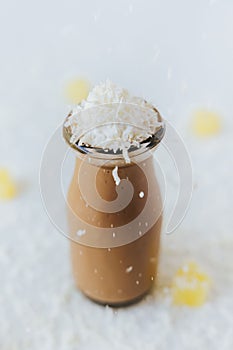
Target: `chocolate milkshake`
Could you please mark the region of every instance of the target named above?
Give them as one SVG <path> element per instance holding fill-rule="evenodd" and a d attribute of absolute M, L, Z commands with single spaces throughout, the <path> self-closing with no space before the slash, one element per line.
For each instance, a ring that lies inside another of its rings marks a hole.
<path fill-rule="evenodd" d="M 112 148 L 110 144 L 102 146 L 96 143 L 96 132 L 85 140 L 77 139 L 71 145 L 76 151 L 76 161 L 74 174 L 69 189 L 67 198 L 68 210 L 68 220 L 71 240 L 71 255 L 74 278 L 77 286 L 85 295 L 99 303 L 113 305 L 122 305 L 130 303 L 138 299 L 150 290 L 156 278 L 162 218 L 162 201 L 154 167 L 154 161 L 150 149 L 154 148 L 160 141 L 164 133 L 164 129 L 161 125 L 162 120 L 157 110 L 153 109 L 155 121 L 154 135 L 140 133 L 141 141 L 135 133 L 135 126 L 129 130 L 129 124 L 125 127 L 120 126 L 120 132 L 127 130 L 141 146 L 129 141 L 127 146 L 114 142 L 115 138 L 111 136 Z M 69 129 L 69 141 L 74 134 L 74 130 Z M 102 127 L 106 130 L 106 124 Z M 65 135 L 67 140 L 67 129 Z"/>

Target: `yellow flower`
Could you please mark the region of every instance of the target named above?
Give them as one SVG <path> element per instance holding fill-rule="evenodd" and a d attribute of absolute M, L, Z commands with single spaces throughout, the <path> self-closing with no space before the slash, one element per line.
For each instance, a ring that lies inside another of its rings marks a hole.
<path fill-rule="evenodd" d="M 209 136 L 217 134 L 221 129 L 221 118 L 217 113 L 206 110 L 198 110 L 193 114 L 192 128 L 195 134 L 202 137 L 207 136 Z"/>
<path fill-rule="evenodd" d="M 14 198 L 16 194 L 16 186 L 11 177 L 10 176 L 9 172 L 5 169 L 0 169 L 0 199 L 1 199 L 5 200 Z"/>
<path fill-rule="evenodd" d="M 66 96 L 69 101 L 74 104 L 78 104 L 83 100 L 87 98 L 90 88 L 90 84 L 87 80 L 83 79 L 74 79 L 67 85 L 66 90 Z"/>
<path fill-rule="evenodd" d="M 200 306 L 206 301 L 210 285 L 210 279 L 207 274 L 206 274 L 199 269 L 196 263 L 191 262 L 178 269 L 174 277 L 173 283 L 172 287 L 173 301 L 175 305 L 186 305 L 194 307 L 196 306 Z"/>

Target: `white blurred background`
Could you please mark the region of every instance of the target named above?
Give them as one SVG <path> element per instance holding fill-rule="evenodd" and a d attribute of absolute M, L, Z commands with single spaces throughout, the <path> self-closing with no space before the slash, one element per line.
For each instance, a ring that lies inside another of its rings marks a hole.
<path fill-rule="evenodd" d="M 21 111 L 23 105 L 25 114 L 29 113 L 25 107 L 30 105 L 35 109 L 41 108 L 42 119 L 60 119 L 47 109 L 65 105 L 62 100 L 63 84 L 70 79 L 80 75 L 88 78 L 94 83 L 110 78 L 117 83 L 129 88 L 132 92 L 152 98 L 170 119 L 177 118 L 181 111 L 194 104 L 209 104 L 217 108 L 232 110 L 231 88 L 233 77 L 232 65 L 233 57 L 233 42 L 232 38 L 233 28 L 233 6 L 231 0 L 174 1 L 135 1 L 121 0 L 117 2 L 109 1 L 46 1 L 35 2 L 22 0 L 16 1 L 2 2 L 0 19 L 1 59 L 1 105 L 5 107 L 7 114 L 13 107 Z"/>
<path fill-rule="evenodd" d="M 2 279 L 0 298 L 0 341 L 3 350 L 22 349 L 93 349 L 97 347 L 119 349 L 153 349 L 156 345 L 160 349 L 232 349 L 233 336 L 230 326 L 233 309 L 232 301 L 232 205 L 233 187 L 232 176 L 233 100 L 232 96 L 233 76 L 233 2 L 229 0 L 152 0 L 48 1 L 1 1 L 0 20 L 0 166 L 10 170 L 20 187 L 20 195 L 13 201 L 0 204 L 0 275 Z M 202 264 L 215 281 L 210 299 L 204 307 L 197 311 L 171 309 L 169 305 L 155 293 L 141 304 L 131 309 L 116 311 L 102 308 L 91 303 L 75 290 L 70 272 L 68 250 L 65 238 L 59 235 L 49 222 L 42 208 L 38 185 L 38 174 L 41 155 L 46 142 L 56 126 L 63 120 L 70 108 L 64 92 L 67 83 L 77 77 L 87 78 L 94 84 L 109 78 L 116 83 L 127 88 L 134 94 L 150 99 L 159 109 L 165 118 L 172 122 L 186 142 L 193 164 L 195 190 L 189 213 L 175 235 L 165 239 L 160 272 L 161 284 L 164 288 L 183 259 L 192 258 Z M 222 131 L 218 136 L 202 140 L 194 136 L 191 130 L 191 115 L 196 108 L 205 108 L 219 113 L 222 123 Z M 145 329 L 141 335 L 142 321 Z"/>

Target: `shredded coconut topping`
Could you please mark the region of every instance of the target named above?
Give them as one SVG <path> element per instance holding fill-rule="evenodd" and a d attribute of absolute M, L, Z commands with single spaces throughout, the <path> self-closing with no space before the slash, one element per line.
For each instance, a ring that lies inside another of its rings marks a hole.
<path fill-rule="evenodd" d="M 156 129 L 162 125 L 158 118 L 158 114 L 154 107 L 142 98 L 131 96 L 127 90 L 117 86 L 108 80 L 100 85 L 95 86 L 86 99 L 74 108 L 66 122 L 65 126 L 71 128 L 72 135 L 70 142 L 74 143 L 78 142 L 79 145 L 85 145 L 102 148 L 107 151 L 111 150 L 114 152 L 121 150 L 126 163 L 130 163 L 128 151 L 131 146 L 140 148 L 140 143 L 148 138 L 155 133 Z"/>

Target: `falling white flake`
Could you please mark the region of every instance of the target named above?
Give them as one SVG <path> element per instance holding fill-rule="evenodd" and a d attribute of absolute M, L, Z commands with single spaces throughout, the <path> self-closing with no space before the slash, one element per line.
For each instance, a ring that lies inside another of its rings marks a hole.
<path fill-rule="evenodd" d="M 80 237 L 86 234 L 86 230 L 84 229 L 79 229 L 76 234 L 78 234 L 76 235 Z"/>
<path fill-rule="evenodd" d="M 181 82 L 181 93 L 184 94 L 185 94 L 188 88 L 187 82 L 184 80 Z"/>
<path fill-rule="evenodd" d="M 186 265 L 182 267 L 183 272 L 185 272 L 185 273 L 189 271 L 189 267 Z"/>
<path fill-rule="evenodd" d="M 93 18 L 94 16 L 94 20 L 95 22 L 99 21 L 99 20 L 101 13 L 99 10 L 98 12 L 94 13 Z"/>
<path fill-rule="evenodd" d="M 145 197 L 144 196 L 144 192 L 142 191 L 140 191 L 139 196 L 141 198 Z"/>
<path fill-rule="evenodd" d="M 156 46 L 154 49 L 154 52 L 152 57 L 152 61 L 154 64 L 157 60 L 160 54 L 160 48 Z"/>
<path fill-rule="evenodd" d="M 128 266 L 130 267 L 127 267 L 125 271 L 126 273 L 130 273 L 133 269 L 133 266 Z"/>
<path fill-rule="evenodd" d="M 131 162 L 130 159 L 128 151 L 125 147 L 122 152 L 123 157 L 126 163 L 129 164 Z"/>
<path fill-rule="evenodd" d="M 170 80 L 172 76 L 172 68 L 170 67 L 168 67 L 167 76 L 167 80 Z"/>
<path fill-rule="evenodd" d="M 121 180 L 118 174 L 118 166 L 114 166 L 116 167 L 112 170 L 112 175 L 116 185 L 117 186 L 119 185 Z"/>

